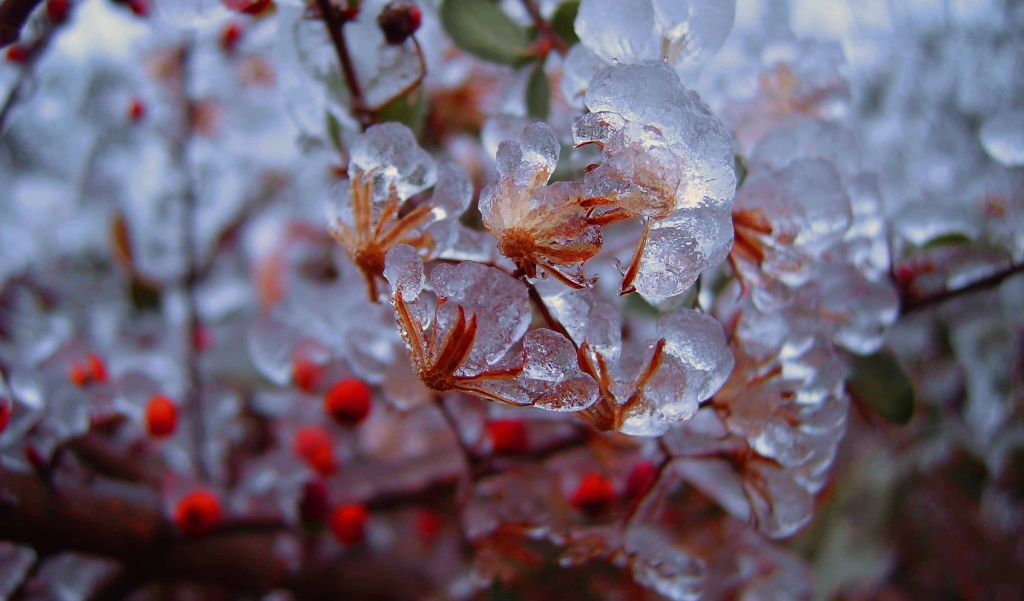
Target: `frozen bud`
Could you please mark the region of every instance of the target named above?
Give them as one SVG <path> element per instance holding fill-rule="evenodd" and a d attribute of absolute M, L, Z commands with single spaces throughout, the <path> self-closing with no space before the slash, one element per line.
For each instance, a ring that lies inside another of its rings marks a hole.
<path fill-rule="evenodd" d="M 152 398 L 147 406 L 145 417 L 147 430 L 153 437 L 164 437 L 173 433 L 177 427 L 177 409 L 175 404 L 168 397 L 161 395 L 157 395 Z"/>
<path fill-rule="evenodd" d="M 318 389 L 322 381 L 324 374 L 324 368 L 313 360 L 301 353 L 297 353 L 293 363 L 293 380 L 296 386 L 305 393 L 313 393 Z"/>
<path fill-rule="evenodd" d="M 365 537 L 365 528 L 369 513 L 363 505 L 355 504 L 349 504 L 337 508 L 331 516 L 329 524 L 332 532 L 340 544 L 347 546 L 352 546 L 362 542 Z"/>
<path fill-rule="evenodd" d="M 238 22 L 232 22 L 225 26 L 221 33 L 220 42 L 222 49 L 229 54 L 234 52 L 243 34 L 243 25 Z"/>
<path fill-rule="evenodd" d="M 397 0 L 386 5 L 378 17 L 377 22 L 388 44 L 399 45 L 403 43 L 418 30 L 422 22 L 422 13 L 420 8 L 414 3 L 407 0 Z"/>
<path fill-rule="evenodd" d="M 205 490 L 200 490 L 189 493 L 178 502 L 174 515 L 175 523 L 179 530 L 188 536 L 202 536 L 209 533 L 221 523 L 222 517 L 222 511 L 220 501 L 212 492 Z"/>
<path fill-rule="evenodd" d="M 366 418 L 371 408 L 372 392 L 365 382 L 354 378 L 349 378 L 334 385 L 327 393 L 325 397 L 325 407 L 328 414 L 338 423 L 344 425 L 356 425 Z"/>

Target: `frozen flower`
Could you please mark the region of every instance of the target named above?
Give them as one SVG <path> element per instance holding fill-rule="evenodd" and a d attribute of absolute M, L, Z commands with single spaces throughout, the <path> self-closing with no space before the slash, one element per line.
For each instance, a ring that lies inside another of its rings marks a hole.
<path fill-rule="evenodd" d="M 353 145 L 348 171 L 349 187 L 341 186 L 341 199 L 328 207 L 331 233 L 364 275 L 371 300 L 378 301 L 377 282 L 383 276 L 385 255 L 396 244 L 408 244 L 428 255 L 438 254 L 433 236 L 426 229 L 436 222 L 458 218 L 471 201 L 472 187 L 465 171 L 451 163 L 442 163 L 439 167 L 432 157 L 418 146 L 412 132 L 399 123 L 385 123 L 369 128 Z M 406 204 L 411 197 L 433 186 L 435 190 L 428 201 Z"/>
<path fill-rule="evenodd" d="M 559 145 L 550 127 L 540 122 L 526 127 L 519 142 L 502 141 L 497 154 L 499 181 L 485 189 L 481 195 L 480 206 L 484 224 L 498 240 L 499 251 L 514 262 L 519 270 L 528 277 L 536 278 L 538 267 L 568 285 L 577 288 L 587 285 L 582 269 L 584 263 L 601 249 L 602 237 L 600 227 L 588 222 L 582 203 L 582 187 L 580 183 L 562 182 L 546 185 L 558 161 Z"/>
<path fill-rule="evenodd" d="M 388 253 L 385 275 L 392 287 L 393 301 L 400 332 L 409 350 L 413 368 L 424 385 L 435 392 L 458 391 L 513 405 L 531 405 L 556 411 L 579 411 L 593 404 L 597 397 L 597 384 L 579 369 L 572 343 L 555 332 L 543 329 L 528 331 L 531 315 L 526 285 L 498 269 L 470 262 L 438 265 L 429 275 L 436 300 L 432 310 L 422 293 L 425 283 L 422 259 L 412 247 L 401 245 Z M 521 350 L 518 357 L 508 352 L 521 340 Z"/>

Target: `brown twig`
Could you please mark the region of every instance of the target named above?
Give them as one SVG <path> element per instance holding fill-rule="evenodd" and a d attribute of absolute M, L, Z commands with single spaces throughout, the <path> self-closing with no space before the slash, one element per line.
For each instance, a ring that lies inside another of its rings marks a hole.
<path fill-rule="evenodd" d="M 370 114 L 366 111 L 364 95 L 356 73 L 346 41 L 344 30 L 344 23 L 339 13 L 329 0 L 316 0 L 320 14 L 339 60 L 346 85 L 351 97 L 351 107 L 354 115 L 362 121 L 365 127 L 370 124 L 369 120 Z"/>
<path fill-rule="evenodd" d="M 568 47 L 552 28 L 550 24 L 541 14 L 535 0 L 521 0 L 522 5 L 528 13 L 541 36 L 560 54 L 564 56 L 568 53 Z"/>
<path fill-rule="evenodd" d="M 15 42 L 19 39 L 21 31 L 31 15 L 43 0 L 3 0 L 0 4 L 0 49 L 5 47 Z"/>
<path fill-rule="evenodd" d="M 1011 264 L 1007 267 L 987 276 L 981 278 L 959 288 L 942 290 L 942 291 L 922 296 L 904 296 L 901 300 L 901 316 L 945 302 L 952 299 L 999 285 L 1004 280 L 1016 274 L 1024 272 L 1024 263 Z"/>

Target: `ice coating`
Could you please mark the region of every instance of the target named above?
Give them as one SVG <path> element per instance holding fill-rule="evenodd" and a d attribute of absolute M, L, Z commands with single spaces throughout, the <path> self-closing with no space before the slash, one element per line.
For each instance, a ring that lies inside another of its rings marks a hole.
<path fill-rule="evenodd" d="M 516 342 L 522 338 L 529 326 L 530 318 L 529 300 L 524 286 L 498 269 L 470 262 L 463 262 L 455 266 L 444 264 L 435 267 L 430 274 L 433 290 L 439 301 L 436 326 L 445 331 L 457 320 L 457 306 L 464 310 L 467 319 L 478 317 L 477 339 L 462 371 L 468 374 L 498 362 Z"/>
<path fill-rule="evenodd" d="M 1003 112 L 986 120 L 982 126 L 978 136 L 987 154 L 1005 167 L 1014 168 L 1024 166 L 1024 110 Z"/>
<path fill-rule="evenodd" d="M 577 289 L 586 285 L 582 264 L 600 250 L 602 239 L 601 227 L 589 223 L 583 203 L 582 185 L 577 182 L 559 182 L 545 186 L 558 161 L 560 148 L 551 128 L 547 124 L 537 123 L 526 127 L 519 141 L 503 141 L 496 156 L 500 180 L 482 190 L 479 204 L 484 225 L 497 239 L 499 252 L 513 261 L 526 277 L 536 278 L 539 269 Z"/>
<path fill-rule="evenodd" d="M 437 178 L 437 166 L 431 155 L 419 147 L 413 134 L 406 126 L 392 121 L 370 127 L 352 145 L 348 174 L 352 180 L 363 174 L 373 178 L 375 202 L 386 200 L 392 185 L 400 199 L 405 199 L 433 185 Z"/>
<path fill-rule="evenodd" d="M 606 66 L 594 76 L 586 95 L 586 106 L 593 113 L 606 112 L 618 114 L 626 121 L 656 128 L 672 150 L 688 166 L 675 206 L 695 206 L 702 203 L 726 205 L 732 201 L 736 186 L 733 152 L 729 133 L 696 93 L 684 87 L 675 73 L 661 61 L 643 61 L 636 64 Z"/>
<path fill-rule="evenodd" d="M 430 272 L 431 287 L 436 298 L 435 310 L 430 316 L 430 298 L 422 296 L 423 264 L 419 254 L 410 246 L 398 245 L 388 253 L 385 275 L 390 283 L 400 332 L 410 352 L 412 367 L 427 388 L 440 392 L 455 390 L 512 405 L 530 405 L 553 411 L 581 411 L 597 401 L 598 387 L 592 377 L 578 369 L 574 344 L 559 333 L 544 329 L 528 331 L 531 315 L 527 291 L 523 283 L 497 268 L 466 261 L 456 265 L 440 264 Z M 415 387 L 404 383 L 396 388 L 405 404 L 415 404 L 421 396 Z M 519 354 L 508 352 L 521 341 Z"/>
<path fill-rule="evenodd" d="M 464 168 L 450 161 L 443 161 L 438 165 L 437 174 L 437 180 L 430 200 L 430 204 L 433 210 L 433 217 L 436 222 L 460 216 L 468 207 L 472 200 L 473 192 L 473 184 Z"/>
<path fill-rule="evenodd" d="M 632 572 L 636 581 L 675 601 L 695 601 L 701 598 L 708 571 L 707 567 L 701 559 L 688 554 L 678 546 L 673 544 L 660 529 L 650 525 L 638 525 L 628 528 L 625 539 L 625 550 L 629 555 Z"/>
<path fill-rule="evenodd" d="M 591 72 L 593 63 L 633 63 L 645 60 L 663 61 L 681 76 L 692 76 L 698 66 L 715 53 L 724 43 L 732 27 L 735 16 L 735 0 L 584 0 L 580 5 L 574 27 L 581 43 L 572 49 L 566 63 L 567 81 L 562 84 L 569 100 L 574 99 Z"/>

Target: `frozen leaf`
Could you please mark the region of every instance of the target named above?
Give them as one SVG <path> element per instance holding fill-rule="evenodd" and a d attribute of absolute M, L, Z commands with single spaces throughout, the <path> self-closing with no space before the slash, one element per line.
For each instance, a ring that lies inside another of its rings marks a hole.
<path fill-rule="evenodd" d="M 37 557 L 36 552 L 30 547 L 17 545 L 4 541 L 0 541 L 0 598 L 9 598 L 20 586 L 34 564 Z"/>
<path fill-rule="evenodd" d="M 675 601 L 695 601 L 700 599 L 708 573 L 708 568 L 702 560 L 689 554 L 681 547 L 673 544 L 659 529 L 649 525 L 638 525 L 628 528 L 625 540 L 625 551 L 629 555 L 632 572 L 636 581 Z"/>

